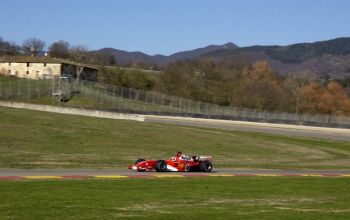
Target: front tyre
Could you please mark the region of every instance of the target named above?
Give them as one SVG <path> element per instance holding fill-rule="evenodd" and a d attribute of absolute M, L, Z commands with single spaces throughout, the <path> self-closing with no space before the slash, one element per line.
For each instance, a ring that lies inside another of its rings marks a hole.
<path fill-rule="evenodd" d="M 158 160 L 156 161 L 155 170 L 158 172 L 162 172 L 166 171 L 167 167 L 167 165 L 165 161 L 163 160 Z"/>
<path fill-rule="evenodd" d="M 201 172 L 211 172 L 212 170 L 212 163 L 209 161 L 202 161 L 199 166 Z"/>

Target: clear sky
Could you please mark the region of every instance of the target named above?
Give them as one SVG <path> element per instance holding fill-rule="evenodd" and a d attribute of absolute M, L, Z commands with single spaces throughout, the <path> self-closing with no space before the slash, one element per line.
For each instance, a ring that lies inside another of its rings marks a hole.
<path fill-rule="evenodd" d="M 228 42 L 232 42 L 240 46 L 263 45 L 284 45 L 302 42 L 310 42 L 350 36 L 350 0 L 0 0 L 0 16 L 1 26 L 0 37 L 21 44 L 26 38 L 35 37 L 46 41 L 47 45 L 55 41 L 63 39 L 73 44 L 81 44 L 86 46 L 90 49 L 97 49 L 105 47 L 112 47 L 129 51 L 141 51 L 152 55 L 159 53 L 167 55 L 179 51 L 197 48 L 212 44 L 222 44 Z"/>

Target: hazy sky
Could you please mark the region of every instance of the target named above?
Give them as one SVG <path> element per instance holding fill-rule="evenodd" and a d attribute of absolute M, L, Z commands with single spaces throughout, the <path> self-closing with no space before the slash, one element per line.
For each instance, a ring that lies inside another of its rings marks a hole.
<path fill-rule="evenodd" d="M 283 45 L 302 42 L 310 42 L 340 37 L 350 37 L 350 0 L 0 0 L 1 11 L 0 16 L 1 26 L 0 37 L 20 44 L 27 38 L 36 37 L 46 41 L 47 45 L 62 38 L 72 44 L 80 44 L 85 45 L 92 49 L 98 49 L 104 47 L 111 47 L 131 51 L 140 51 L 150 54 L 168 54 L 176 52 L 205 46 L 211 44 L 222 44 L 228 42 L 232 42 L 240 46 L 261 45 L 269 45 L 274 44 Z"/>

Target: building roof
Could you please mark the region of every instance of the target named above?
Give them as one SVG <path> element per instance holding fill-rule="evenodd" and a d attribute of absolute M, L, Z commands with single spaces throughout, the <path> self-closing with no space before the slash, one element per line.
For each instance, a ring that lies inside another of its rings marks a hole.
<path fill-rule="evenodd" d="M 23 56 L 0 56 L 0 62 L 4 62 L 23 63 L 49 63 L 62 64 L 79 65 L 83 65 L 83 66 L 88 68 L 97 69 L 96 67 L 90 65 L 79 63 L 69 60 L 57 58 L 47 57 L 48 56 L 43 57 Z"/>

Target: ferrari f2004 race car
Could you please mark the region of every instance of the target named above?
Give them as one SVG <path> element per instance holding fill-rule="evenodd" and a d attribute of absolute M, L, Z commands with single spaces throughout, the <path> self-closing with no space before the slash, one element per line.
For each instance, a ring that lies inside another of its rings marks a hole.
<path fill-rule="evenodd" d="M 140 172 L 147 171 L 152 171 L 163 172 L 167 171 L 182 172 L 211 172 L 212 168 L 212 156 L 191 156 L 191 157 L 184 155 L 179 151 L 176 156 L 177 157 L 173 157 L 169 160 L 149 160 L 141 159 L 137 159 L 134 165 L 129 165 L 128 169 L 132 169 Z"/>

